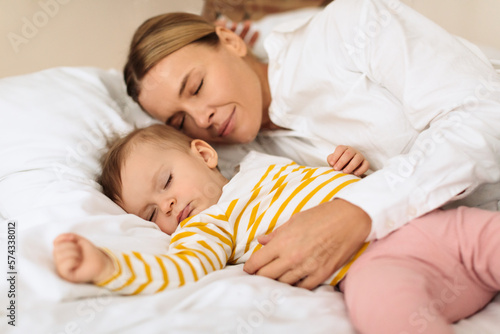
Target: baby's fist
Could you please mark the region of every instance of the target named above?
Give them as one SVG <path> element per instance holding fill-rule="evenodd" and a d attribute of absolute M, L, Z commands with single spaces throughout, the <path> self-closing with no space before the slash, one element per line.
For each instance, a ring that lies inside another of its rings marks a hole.
<path fill-rule="evenodd" d="M 114 270 L 112 259 L 88 240 L 81 236 L 71 233 L 66 233 L 58 236 L 54 241 L 54 246 L 53 255 L 57 273 L 65 280 L 75 283 L 96 283 L 103 280 L 112 275 Z"/>

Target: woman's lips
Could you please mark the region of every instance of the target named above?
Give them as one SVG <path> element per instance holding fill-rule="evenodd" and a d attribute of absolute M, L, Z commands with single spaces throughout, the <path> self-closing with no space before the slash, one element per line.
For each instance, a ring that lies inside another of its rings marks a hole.
<path fill-rule="evenodd" d="M 227 136 L 229 134 L 233 131 L 235 124 L 235 111 L 236 107 L 235 106 L 231 114 L 228 118 L 221 126 L 219 129 L 218 136 L 223 137 Z"/>
<path fill-rule="evenodd" d="M 190 212 L 191 212 L 190 208 L 190 204 L 189 204 L 178 214 L 177 219 L 178 223 L 182 222 L 182 221 L 188 217 L 189 217 Z"/>

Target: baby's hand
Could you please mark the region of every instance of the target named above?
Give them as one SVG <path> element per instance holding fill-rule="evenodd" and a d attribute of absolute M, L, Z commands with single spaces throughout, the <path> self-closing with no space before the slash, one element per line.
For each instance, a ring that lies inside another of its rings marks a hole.
<path fill-rule="evenodd" d="M 369 163 L 360 152 L 351 147 L 343 145 L 338 145 L 333 154 L 331 154 L 327 157 L 327 161 L 335 170 L 343 172 L 347 174 L 353 174 L 357 176 L 360 176 L 366 172 L 369 168 Z"/>
<path fill-rule="evenodd" d="M 110 257 L 85 238 L 76 234 L 70 233 L 66 233 L 58 236 L 54 241 L 54 245 L 53 256 L 58 274 L 65 280 L 75 283 L 96 283 L 108 278 L 113 274 L 114 270 L 113 262 Z"/>

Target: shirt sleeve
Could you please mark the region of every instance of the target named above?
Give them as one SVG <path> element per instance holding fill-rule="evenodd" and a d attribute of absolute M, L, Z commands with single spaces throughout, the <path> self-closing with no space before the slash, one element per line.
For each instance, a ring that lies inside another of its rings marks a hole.
<path fill-rule="evenodd" d="M 345 190 L 338 196 L 358 206 L 367 212 L 372 219 L 372 230 L 367 240 L 383 237 L 412 219 L 428 212 L 450 201 L 465 197 L 481 184 L 497 182 L 500 178 L 500 78 L 491 65 L 468 48 L 458 39 L 410 8 L 396 0 L 338 0 L 328 7 L 326 17 L 341 31 L 346 59 L 350 59 L 352 70 L 364 73 L 369 79 L 385 88 L 401 102 L 402 111 L 419 134 L 413 144 L 402 154 L 389 159 L 382 168 Z"/>
<path fill-rule="evenodd" d="M 113 260 L 115 267 L 115 272 L 111 277 L 102 282 L 96 284 L 121 295 L 150 294 L 173 288 L 179 287 L 191 282 L 194 282 L 211 272 L 224 268 L 235 247 L 229 225 L 224 215 L 218 215 L 200 214 L 182 222 L 180 226 L 172 236 L 169 248 L 164 254 L 148 254 L 131 251 L 127 252 L 120 252 L 107 249 L 103 249 Z"/>

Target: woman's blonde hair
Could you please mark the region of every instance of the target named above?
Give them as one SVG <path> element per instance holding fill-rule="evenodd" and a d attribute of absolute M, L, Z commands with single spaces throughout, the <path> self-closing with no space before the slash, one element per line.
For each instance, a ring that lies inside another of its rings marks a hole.
<path fill-rule="evenodd" d="M 169 13 L 153 17 L 147 20 L 136 30 L 131 43 L 127 62 L 124 68 L 124 77 L 127 88 L 127 92 L 137 103 L 141 88 L 141 81 L 150 69 L 167 56 L 187 45 L 194 43 L 204 43 L 211 46 L 217 46 L 219 42 L 219 38 L 215 31 L 215 26 L 202 18 L 201 16 L 187 13 Z"/>
<path fill-rule="evenodd" d="M 147 143 L 155 145 L 163 149 L 179 149 L 187 152 L 190 148 L 191 138 L 169 126 L 162 124 L 156 124 L 145 128 L 134 130 L 125 136 L 114 141 L 110 146 L 109 150 L 103 157 L 101 163 L 102 169 L 102 173 L 98 181 L 102 187 L 105 195 L 117 203 L 121 203 L 122 187 L 121 172 L 125 162 L 134 147 L 142 143 Z"/>

